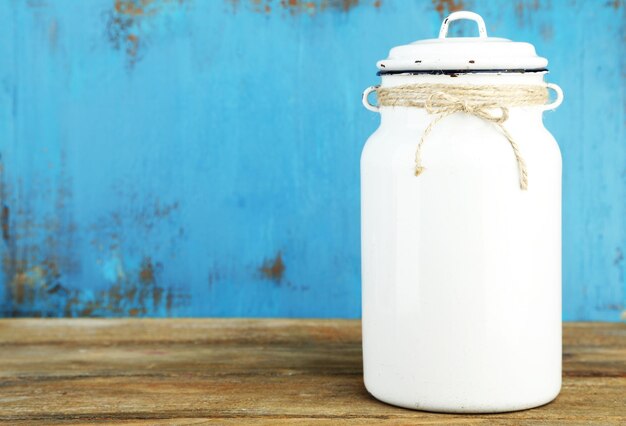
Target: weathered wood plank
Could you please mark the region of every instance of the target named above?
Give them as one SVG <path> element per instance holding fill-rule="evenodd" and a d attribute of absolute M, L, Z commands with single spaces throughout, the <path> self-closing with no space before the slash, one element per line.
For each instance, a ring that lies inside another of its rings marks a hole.
<path fill-rule="evenodd" d="M 626 324 L 566 324 L 564 330 L 564 386 L 557 401 L 537 409 L 508 414 L 460 416 L 410 411 L 389 406 L 373 399 L 363 388 L 360 343 L 360 321 L 337 320 L 188 320 L 0 320 L 0 420 L 8 423 L 85 424 L 114 422 L 124 424 L 290 424 L 297 422 L 320 424 L 355 424 L 423 422 L 430 424 L 479 424 L 496 422 L 500 424 L 551 424 L 567 421 L 573 424 L 617 424 L 626 422 Z"/>

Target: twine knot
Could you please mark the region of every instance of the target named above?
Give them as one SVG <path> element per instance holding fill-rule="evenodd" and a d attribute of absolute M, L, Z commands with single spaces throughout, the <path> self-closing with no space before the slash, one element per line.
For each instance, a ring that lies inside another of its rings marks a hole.
<path fill-rule="evenodd" d="M 438 115 L 448 115 L 457 112 L 461 112 L 473 115 L 484 120 L 500 124 L 505 122 L 509 116 L 508 108 L 497 104 L 484 102 L 480 103 L 471 102 L 465 98 L 454 96 L 444 92 L 437 92 L 430 95 L 425 103 L 425 109 L 429 114 Z M 500 114 L 493 114 L 491 110 L 498 110 Z"/>
<path fill-rule="evenodd" d="M 516 142 L 504 126 L 509 117 L 509 106 L 538 105 L 545 104 L 548 97 L 547 88 L 540 86 L 519 85 L 501 86 L 459 86 L 432 84 L 417 84 L 387 88 L 379 88 L 377 92 L 380 106 L 399 106 L 423 108 L 430 114 L 436 116 L 429 124 L 422 134 L 415 153 L 415 175 L 419 176 L 424 170 L 421 159 L 421 148 L 425 140 L 435 125 L 444 118 L 458 112 L 471 115 L 491 123 L 503 134 L 511 146 L 515 156 L 519 172 L 519 185 L 522 190 L 526 190 L 528 186 L 527 167 Z"/>

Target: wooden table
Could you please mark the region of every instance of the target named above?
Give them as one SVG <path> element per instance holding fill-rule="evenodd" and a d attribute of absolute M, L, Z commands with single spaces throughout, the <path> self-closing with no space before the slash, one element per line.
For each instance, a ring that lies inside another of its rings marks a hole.
<path fill-rule="evenodd" d="M 360 339 L 360 322 L 345 320 L 241 320 L 219 319 L 128 320 L 98 319 L 0 319 L 0 420 L 9 424 L 77 424 L 114 422 L 124 424 L 333 424 L 461 424 L 559 424 L 566 421 L 581 424 L 626 424 L 626 324 L 590 323 L 568 323 L 564 329 L 564 382 L 562 392 L 556 401 L 538 409 L 506 414 L 460 416 L 411 411 L 386 405 L 369 396 L 363 387 Z"/>

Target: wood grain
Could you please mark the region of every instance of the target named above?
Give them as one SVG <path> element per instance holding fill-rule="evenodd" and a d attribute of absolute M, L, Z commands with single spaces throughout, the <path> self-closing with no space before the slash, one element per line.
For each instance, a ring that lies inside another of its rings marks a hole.
<path fill-rule="evenodd" d="M 567 323 L 564 329 L 564 382 L 562 392 L 555 402 L 534 410 L 504 414 L 460 416 L 410 411 L 383 404 L 367 394 L 362 383 L 360 322 L 347 320 L 267 320 L 199 319 L 155 320 L 76 319 L 68 320 L 0 319 L 0 421 L 10 424 L 91 424 L 114 422 L 120 424 L 292 424 L 298 422 L 308 424 L 479 424 L 488 423 L 509 424 L 624 424 L 626 420 L 626 324 L 596 323 Z"/>

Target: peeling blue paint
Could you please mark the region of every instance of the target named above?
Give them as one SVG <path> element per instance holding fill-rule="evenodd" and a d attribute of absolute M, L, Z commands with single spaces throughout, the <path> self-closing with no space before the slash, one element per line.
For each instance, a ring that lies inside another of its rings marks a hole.
<path fill-rule="evenodd" d="M 626 283 L 623 256 L 626 246 L 626 155 L 624 127 L 624 6 L 621 1 L 589 2 L 567 0 L 425 1 L 298 2 L 292 7 L 281 2 L 152 0 L 147 2 L 106 0 L 83 2 L 61 0 L 45 2 L 2 1 L 0 7 L 0 196 L 2 235 L 1 247 L 0 314 L 10 316 L 284 316 L 359 317 L 360 313 L 359 204 L 359 153 L 366 138 L 377 126 L 378 117 L 361 108 L 361 90 L 377 81 L 374 64 L 394 45 L 437 35 L 441 15 L 460 6 L 483 14 L 492 35 L 532 42 L 550 61 L 550 79 L 563 87 L 567 100 L 556 113 L 546 113 L 545 122 L 561 144 L 564 161 L 564 319 L 618 321 L 625 308 Z M 463 35 L 467 29 L 458 25 L 450 34 Z"/>

